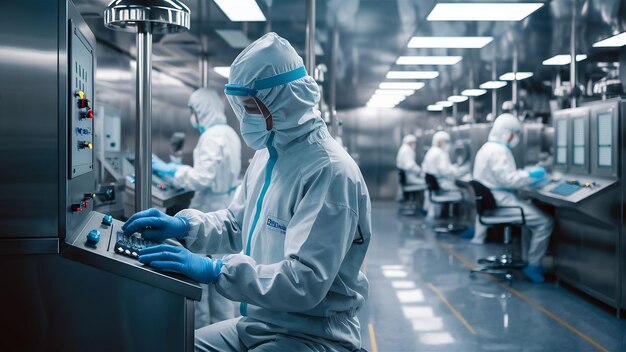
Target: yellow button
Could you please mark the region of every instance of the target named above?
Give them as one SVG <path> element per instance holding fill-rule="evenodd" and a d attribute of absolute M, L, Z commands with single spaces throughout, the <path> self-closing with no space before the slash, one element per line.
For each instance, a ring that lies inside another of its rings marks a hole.
<path fill-rule="evenodd" d="M 85 94 L 82 90 L 78 90 L 75 95 L 79 97 L 81 99 L 85 99 Z"/>

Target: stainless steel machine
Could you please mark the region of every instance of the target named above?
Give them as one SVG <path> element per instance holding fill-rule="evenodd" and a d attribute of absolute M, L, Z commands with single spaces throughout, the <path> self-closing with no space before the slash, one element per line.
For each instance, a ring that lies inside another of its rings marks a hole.
<path fill-rule="evenodd" d="M 475 124 L 469 124 L 453 127 L 450 132 L 451 138 L 451 161 L 460 165 L 469 164 L 470 173 L 473 168 L 473 164 L 478 150 L 487 142 L 489 133 L 491 128 L 491 124 L 485 123 L 477 123 Z"/>
<path fill-rule="evenodd" d="M 578 108 L 562 110 L 554 114 L 554 171 L 551 175 L 551 179 L 523 192 L 530 197 L 554 207 L 556 244 L 555 261 L 555 271 L 559 279 L 620 310 L 626 305 L 624 271 L 626 252 L 624 241 L 624 201 L 626 197 L 624 184 L 625 168 L 624 137 L 626 133 L 626 101 L 617 99 L 591 103 Z"/>
<path fill-rule="evenodd" d="M 4 73 L 0 85 L 0 111 L 2 115 L 0 133 L 2 173 L 0 179 L 0 271 L 3 282 L 0 299 L 3 303 L 0 318 L 3 334 L 0 344 L 1 351 L 24 351 L 43 350 L 66 351 L 187 351 L 193 350 L 194 316 L 194 300 L 200 300 L 201 290 L 198 285 L 180 276 L 154 271 L 136 261 L 135 245 L 147 245 L 138 238 L 128 239 L 117 234 L 122 223 L 105 214 L 94 211 L 94 202 L 98 202 L 95 177 L 94 120 L 101 117 L 94 113 L 97 102 L 94 91 L 96 41 L 92 33 L 70 1 L 21 0 L 5 4 L 0 29 L 0 41 L 0 71 Z"/>
<path fill-rule="evenodd" d="M 523 123 L 522 128 L 519 145 L 515 148 L 512 151 L 518 168 L 523 168 L 536 165 L 542 160 L 542 136 L 545 125 L 541 123 Z"/>
<path fill-rule="evenodd" d="M 176 187 L 170 183 L 156 175 L 152 175 L 152 190 L 151 194 L 152 202 L 152 206 L 170 215 L 174 215 L 180 210 L 188 208 L 195 192 L 186 189 Z M 125 183 L 124 211 L 124 215 L 127 219 L 135 213 L 135 176 L 127 176 Z"/>

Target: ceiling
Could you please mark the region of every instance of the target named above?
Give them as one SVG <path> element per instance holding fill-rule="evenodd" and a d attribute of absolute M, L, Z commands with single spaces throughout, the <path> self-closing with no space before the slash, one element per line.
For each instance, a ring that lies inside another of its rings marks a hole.
<path fill-rule="evenodd" d="M 401 55 L 463 55 L 463 60 L 454 66 L 422 67 L 418 68 L 438 70 L 441 76 L 425 82 L 427 86 L 400 104 L 401 108 L 417 110 L 467 88 L 475 88 L 481 83 L 491 79 L 491 70 L 494 63 L 498 75 L 512 70 L 512 54 L 516 46 L 519 57 L 519 71 L 532 71 L 535 77 L 519 82 L 524 94 L 550 100 L 554 80 L 558 72 L 563 80 L 568 79 L 568 67 L 542 66 L 542 61 L 555 55 L 569 53 L 573 4 L 577 3 L 579 13 L 576 44 L 579 52 L 590 56 L 580 63 L 579 81 L 597 80 L 606 74 L 597 63 L 619 61 L 618 49 L 592 49 L 592 43 L 626 30 L 626 2 L 619 0 L 561 0 L 547 1 L 543 7 L 521 22 L 430 22 L 425 19 L 438 1 L 431 0 L 317 0 L 316 5 L 317 40 L 323 52 L 316 61 L 331 67 L 332 33 L 336 30 L 339 36 L 339 46 L 336 69 L 338 110 L 364 106 L 390 69 L 419 69 L 415 67 L 397 67 L 394 62 Z M 223 29 L 242 30 L 251 41 L 271 30 L 289 40 L 304 57 L 306 15 L 304 0 L 257 0 L 268 20 L 264 22 L 231 22 L 211 0 L 182 0 L 192 11 L 190 32 L 154 37 L 154 67 L 162 72 L 169 74 L 192 86 L 198 86 L 200 81 L 199 62 L 202 53 L 207 54 L 210 66 L 228 66 L 241 50 L 230 47 L 215 31 Z M 76 4 L 94 31 L 100 43 L 117 48 L 123 54 L 134 55 L 134 36 L 127 33 L 110 31 L 103 26 L 102 14 L 109 0 L 76 0 Z M 407 49 L 408 40 L 414 35 L 425 36 L 495 36 L 494 41 L 481 49 Z M 477 110 L 490 111 L 491 99 L 486 95 L 476 99 Z M 224 84 L 226 80 L 211 71 L 210 82 L 217 85 Z M 510 85 L 497 94 L 505 100 L 510 97 Z M 467 109 L 466 104 L 458 109 Z M 547 109 L 545 104 L 539 109 Z"/>

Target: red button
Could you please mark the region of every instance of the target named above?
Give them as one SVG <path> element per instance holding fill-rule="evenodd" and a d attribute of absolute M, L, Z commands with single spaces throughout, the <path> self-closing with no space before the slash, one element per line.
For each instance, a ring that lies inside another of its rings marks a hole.
<path fill-rule="evenodd" d="M 75 212 L 82 212 L 83 209 L 82 208 L 80 204 L 73 204 L 71 207 L 72 211 Z"/>
<path fill-rule="evenodd" d="M 78 107 L 81 108 L 89 108 L 89 100 L 87 99 L 78 99 Z"/>
<path fill-rule="evenodd" d="M 94 115 L 93 110 L 88 110 L 86 114 L 86 118 L 91 119 L 95 118 L 94 117 Z"/>
<path fill-rule="evenodd" d="M 82 203 L 83 207 L 89 207 L 89 202 L 86 200 L 85 199 Z"/>

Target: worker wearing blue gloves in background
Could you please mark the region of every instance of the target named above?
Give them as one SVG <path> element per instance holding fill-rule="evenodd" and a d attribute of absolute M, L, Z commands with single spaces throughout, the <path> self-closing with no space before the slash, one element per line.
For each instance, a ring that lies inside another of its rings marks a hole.
<path fill-rule="evenodd" d="M 473 178 L 483 184 L 491 190 L 498 206 L 519 206 L 523 208 L 526 224 L 531 233 L 530 245 L 527 252 L 529 266 L 523 269 L 524 274 L 533 282 L 540 283 L 544 281 L 543 272 L 541 261 L 547 249 L 553 228 L 553 220 L 534 205 L 519 198 L 516 193 L 518 189 L 537 181 L 546 176 L 546 170 L 542 167 L 535 168 L 529 171 L 517 169 L 511 149 L 518 144 L 520 139 L 521 125 L 518 119 L 509 113 L 498 116 L 490 132 L 488 142 L 483 145 L 476 155 L 473 173 Z M 476 233 L 472 243 L 483 243 L 486 235 L 486 228 L 476 220 Z"/>
<path fill-rule="evenodd" d="M 221 262 L 194 254 L 183 248 L 160 245 L 140 252 L 140 261 L 156 268 L 182 273 L 201 282 L 211 283 L 227 298 L 241 302 L 242 317 L 211 325 L 196 331 L 196 351 L 354 351 L 360 349 L 360 325 L 356 314 L 368 297 L 368 281 L 360 270 L 369 244 L 371 232 L 371 207 L 367 188 L 357 165 L 330 135 L 316 107 L 320 97 L 319 88 L 314 79 L 307 74 L 302 60 L 288 42 L 274 33 L 268 33 L 247 47 L 233 62 L 225 92 L 240 122 L 242 136 L 247 145 L 257 150 L 232 203 L 224 210 L 207 213 L 191 209 L 183 210 L 173 218 L 152 209 L 136 214 L 124 226 L 125 232 L 144 231 L 144 236 L 154 239 L 184 238 L 190 250 L 199 253 L 230 252 Z"/>
<path fill-rule="evenodd" d="M 206 212 L 215 211 L 225 209 L 232 200 L 241 170 L 241 143 L 237 132 L 226 123 L 225 105 L 221 97 L 215 90 L 207 88 L 200 88 L 191 94 L 188 104 L 191 111 L 191 125 L 201 133 L 193 153 L 193 166 L 170 163 L 165 163 L 153 155 L 152 166 L 154 172 L 170 181 L 175 187 L 184 188 L 196 191 L 189 207 Z M 202 301 L 196 305 L 195 314 L 195 326 L 198 328 L 235 317 L 237 312 L 235 303 L 228 300 L 215 291 L 213 286 L 203 285 L 203 294 Z"/>

